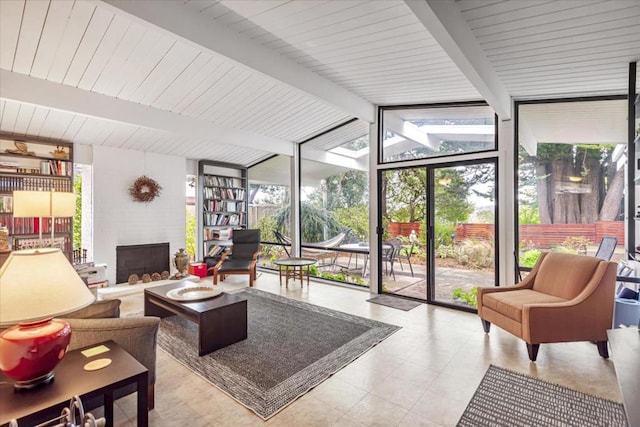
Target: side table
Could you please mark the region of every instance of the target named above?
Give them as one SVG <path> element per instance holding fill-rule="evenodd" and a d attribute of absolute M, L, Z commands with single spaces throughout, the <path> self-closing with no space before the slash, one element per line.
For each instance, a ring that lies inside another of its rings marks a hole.
<path fill-rule="evenodd" d="M 285 281 L 287 289 L 289 278 L 293 278 L 294 281 L 298 277 L 303 287 L 303 275 L 306 275 L 307 280 L 307 284 L 309 287 L 309 279 L 310 267 L 316 263 L 317 259 L 307 258 L 282 258 L 274 261 L 274 264 L 278 266 L 279 270 L 279 274 L 280 286 L 282 283 L 283 270 L 286 278 Z"/>
<path fill-rule="evenodd" d="M 77 394 L 83 400 L 100 395 L 104 395 L 104 413 L 107 427 L 113 426 L 113 394 L 115 390 L 132 383 L 137 385 L 137 426 L 148 427 L 148 371 L 144 366 L 112 340 L 103 343 L 90 346 L 84 349 L 70 351 L 54 370 L 54 382 L 28 391 L 15 392 L 12 384 L 7 383 L 0 385 L 0 425 L 6 425 L 15 418 L 20 426 L 31 426 L 43 423 L 60 414 L 61 410 L 68 405 L 70 399 Z M 87 371 L 83 369 L 88 362 L 102 358 L 111 358 L 111 364 L 104 368 L 93 371 Z M 108 351 L 87 357 L 81 351 L 95 348 L 100 346 L 107 347 Z"/>

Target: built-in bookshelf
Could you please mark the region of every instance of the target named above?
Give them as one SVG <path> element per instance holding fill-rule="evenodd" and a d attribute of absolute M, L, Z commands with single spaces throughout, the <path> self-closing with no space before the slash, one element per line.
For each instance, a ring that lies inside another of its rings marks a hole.
<path fill-rule="evenodd" d="M 247 225 L 247 169 L 240 165 L 208 161 L 199 161 L 199 186 L 198 209 L 200 213 L 200 223 L 198 240 L 202 258 L 210 254 L 212 249 L 231 245 L 233 230 L 238 229 L 245 229 Z"/>
<path fill-rule="evenodd" d="M 8 228 L 11 249 L 16 250 L 37 247 L 41 245 L 60 247 L 71 260 L 72 249 L 72 218 L 54 218 L 53 223 L 51 218 L 42 218 L 14 217 L 13 212 L 14 203 L 13 192 L 21 190 L 40 191 L 73 192 L 73 144 L 65 142 L 0 133 L 0 225 Z M 52 228 L 54 232 L 54 238 L 51 242 Z M 42 232 L 42 242 L 39 237 Z"/>

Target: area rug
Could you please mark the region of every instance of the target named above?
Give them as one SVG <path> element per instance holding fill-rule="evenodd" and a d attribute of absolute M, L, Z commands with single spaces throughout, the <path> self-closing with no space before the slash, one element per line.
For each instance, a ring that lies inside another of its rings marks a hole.
<path fill-rule="evenodd" d="M 403 298 L 386 295 L 379 295 L 367 300 L 369 302 L 394 308 L 405 311 L 408 311 L 422 304 L 421 303 Z"/>
<path fill-rule="evenodd" d="M 491 365 L 488 370 L 458 423 L 459 427 L 506 426 L 571 426 L 580 427 L 595 426 L 610 427 L 627 425 L 622 404 L 600 398 L 558 385 L 533 378 L 529 376 Z"/>
<path fill-rule="evenodd" d="M 159 346 L 179 362 L 217 387 L 266 420 L 396 331 L 399 327 L 355 316 L 253 289 L 247 289 L 234 294 L 247 297 L 248 329 L 249 338 L 199 358 L 197 351 L 197 328 L 195 324 L 179 317 L 173 316 L 162 319 L 158 336 Z"/>

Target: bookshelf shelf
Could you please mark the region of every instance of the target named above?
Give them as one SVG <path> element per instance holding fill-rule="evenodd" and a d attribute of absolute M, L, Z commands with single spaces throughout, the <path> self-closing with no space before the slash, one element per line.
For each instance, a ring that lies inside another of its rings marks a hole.
<path fill-rule="evenodd" d="M 212 249 L 231 245 L 232 234 L 234 229 L 247 229 L 247 169 L 240 165 L 203 160 L 199 162 L 198 169 L 199 184 L 198 211 L 200 215 L 200 224 L 198 228 L 198 235 L 200 258 L 207 256 Z"/>
<path fill-rule="evenodd" d="M 43 235 L 43 244 L 60 247 L 70 260 L 72 252 L 72 218 L 55 218 L 53 225 L 50 218 L 19 218 L 13 216 L 13 192 L 18 190 L 69 192 L 73 192 L 73 143 L 2 133 L 0 133 L 0 225 L 6 226 L 9 231 L 9 240 L 12 250 L 16 250 L 39 246 L 39 232 Z M 50 242 L 50 235 L 52 228 L 55 233 L 54 241 Z"/>

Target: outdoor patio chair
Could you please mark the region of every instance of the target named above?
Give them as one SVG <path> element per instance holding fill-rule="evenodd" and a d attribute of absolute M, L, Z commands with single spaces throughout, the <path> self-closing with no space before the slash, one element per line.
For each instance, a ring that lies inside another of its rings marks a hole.
<path fill-rule="evenodd" d="M 260 251 L 260 230 L 256 229 L 250 229 L 248 230 L 236 230 L 233 232 L 232 239 L 233 244 L 229 251 L 223 253 L 222 257 L 215 266 L 209 269 L 213 271 L 213 284 L 217 285 L 219 276 L 221 281 L 225 279 L 227 275 L 236 274 L 249 274 L 249 286 L 253 288 L 253 283 L 257 276 L 256 271 L 257 258 Z"/>
<path fill-rule="evenodd" d="M 615 250 L 617 243 L 617 237 L 613 236 L 604 236 L 601 240 L 598 248 L 594 256 L 597 258 L 607 261 L 610 260 Z"/>
<path fill-rule="evenodd" d="M 273 233 L 277 240 L 279 245 L 281 245 L 288 257 L 291 257 L 291 255 L 288 248 L 289 247 L 291 246 L 291 240 L 278 231 L 273 229 Z"/>
<path fill-rule="evenodd" d="M 402 241 L 398 238 L 392 238 L 386 242 L 394 247 L 394 259 L 397 260 L 400 265 L 402 271 L 404 271 L 403 266 L 402 259 L 406 260 L 409 266 L 411 272 L 411 276 L 414 277 L 414 274 L 411 262 L 411 256 L 415 247 L 415 243 L 413 243 L 408 247 L 403 246 Z"/>

